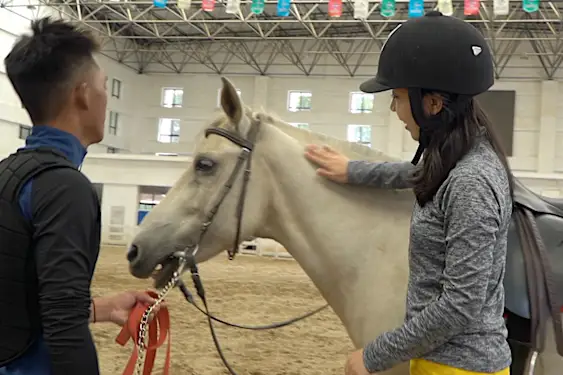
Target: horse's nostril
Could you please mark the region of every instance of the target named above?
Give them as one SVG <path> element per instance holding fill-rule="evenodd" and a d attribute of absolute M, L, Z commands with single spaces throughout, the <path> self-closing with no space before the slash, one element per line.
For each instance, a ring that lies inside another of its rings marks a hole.
<path fill-rule="evenodd" d="M 131 245 L 127 253 L 127 259 L 130 263 L 131 262 L 137 258 L 139 251 L 138 247 L 135 245 Z"/>

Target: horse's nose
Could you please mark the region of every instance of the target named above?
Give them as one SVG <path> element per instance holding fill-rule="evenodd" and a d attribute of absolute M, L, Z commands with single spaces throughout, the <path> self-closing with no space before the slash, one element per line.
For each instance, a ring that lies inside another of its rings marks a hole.
<path fill-rule="evenodd" d="M 126 256 L 128 261 L 131 263 L 132 262 L 137 258 L 139 254 L 139 250 L 137 246 L 133 244 L 134 245 L 131 245 L 128 251 Z"/>

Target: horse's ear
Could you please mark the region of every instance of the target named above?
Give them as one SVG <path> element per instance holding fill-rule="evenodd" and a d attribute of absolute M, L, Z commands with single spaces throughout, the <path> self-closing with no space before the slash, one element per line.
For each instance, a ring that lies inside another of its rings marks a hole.
<path fill-rule="evenodd" d="M 221 106 L 223 110 L 228 117 L 234 125 L 238 127 L 240 123 L 243 116 L 243 106 L 242 101 L 239 96 L 233 84 L 226 77 L 221 77 L 223 85 L 221 92 L 220 99 Z"/>

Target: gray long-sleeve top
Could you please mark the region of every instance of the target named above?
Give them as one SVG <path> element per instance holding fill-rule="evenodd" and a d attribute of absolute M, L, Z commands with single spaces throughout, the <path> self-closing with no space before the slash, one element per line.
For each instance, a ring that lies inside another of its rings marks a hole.
<path fill-rule="evenodd" d="M 507 234 L 512 208 L 508 177 L 499 159 L 486 140 L 481 139 L 450 173 L 431 202 L 422 207 L 415 203 L 411 224 L 409 254 L 410 271 L 407 298 L 407 314 L 403 325 L 376 338 L 364 348 L 364 363 L 370 372 L 384 371 L 404 361 L 420 358 L 475 372 L 496 372 L 510 366 L 511 356 L 506 339 L 507 332 L 503 318 L 504 300 L 503 281 L 507 246 Z M 410 185 L 406 179 L 414 167 L 409 163 L 370 163 L 354 161 L 348 165 L 349 183 L 391 188 L 406 188 Z"/>

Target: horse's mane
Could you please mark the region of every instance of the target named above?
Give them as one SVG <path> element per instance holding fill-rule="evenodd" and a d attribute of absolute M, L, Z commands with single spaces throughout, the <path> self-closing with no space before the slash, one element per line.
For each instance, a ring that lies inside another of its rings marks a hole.
<path fill-rule="evenodd" d="M 305 145 L 309 143 L 327 145 L 331 146 L 351 159 L 371 161 L 402 161 L 398 158 L 392 157 L 379 150 L 375 149 L 356 143 L 343 140 L 335 137 L 305 129 L 301 129 L 291 125 L 280 118 L 270 113 L 263 111 L 254 111 L 248 107 L 245 107 L 245 114 L 251 118 L 259 118 L 278 129 L 301 144 Z M 227 123 L 225 114 L 221 111 L 221 115 L 212 122 L 210 127 L 225 127 Z M 196 138 L 203 137 L 204 128 L 203 128 Z"/>
<path fill-rule="evenodd" d="M 362 145 L 357 143 L 344 140 L 335 137 L 305 129 L 298 128 L 288 123 L 273 115 L 262 112 L 256 112 L 253 116 L 261 116 L 267 119 L 268 122 L 303 145 L 310 143 L 317 144 L 325 144 L 330 146 L 352 159 L 372 161 L 401 161 L 400 159 L 392 157 L 379 150 Z"/>

